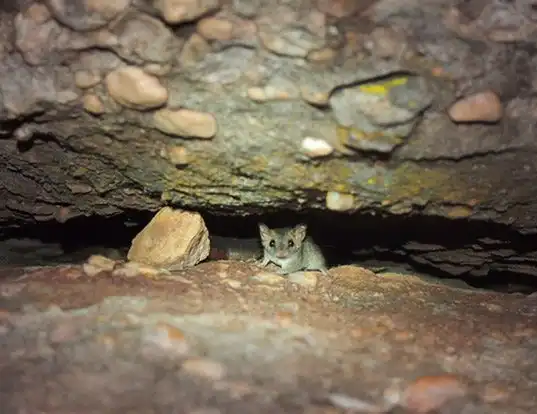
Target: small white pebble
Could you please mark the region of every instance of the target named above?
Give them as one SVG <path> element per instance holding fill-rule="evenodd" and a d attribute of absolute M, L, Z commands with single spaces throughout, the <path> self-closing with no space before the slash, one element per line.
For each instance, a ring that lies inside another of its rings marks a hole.
<path fill-rule="evenodd" d="M 302 149 L 305 154 L 311 158 L 321 157 L 329 155 L 335 150 L 329 143 L 322 139 L 311 137 L 306 137 L 302 142 Z"/>

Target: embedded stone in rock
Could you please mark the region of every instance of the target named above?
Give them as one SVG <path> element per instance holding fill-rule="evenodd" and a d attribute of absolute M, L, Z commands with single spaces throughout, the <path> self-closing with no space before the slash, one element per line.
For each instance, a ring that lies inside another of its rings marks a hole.
<path fill-rule="evenodd" d="M 232 39 L 233 27 L 232 23 L 227 20 L 218 18 L 209 17 L 201 20 L 197 24 L 197 30 L 205 39 L 212 40 L 226 41 Z"/>
<path fill-rule="evenodd" d="M 163 268 L 173 271 L 196 265 L 203 260 L 208 257 L 210 249 L 209 235 L 203 219 L 198 213 L 179 210 L 174 210 L 169 207 L 165 207 L 160 210 L 150 222 L 134 239 L 127 256 L 129 260 L 159 268 Z"/>
<path fill-rule="evenodd" d="M 105 112 L 105 108 L 99 97 L 93 94 L 88 94 L 83 97 L 83 106 L 86 111 L 93 114 L 98 115 L 102 114 Z"/>
<path fill-rule="evenodd" d="M 154 0 L 154 5 L 167 23 L 173 24 L 192 21 L 210 12 L 218 9 L 220 5 L 218 0 Z"/>
<path fill-rule="evenodd" d="M 336 18 L 340 18 L 348 16 L 353 15 L 368 8 L 379 0 L 362 0 L 358 1 L 354 0 L 317 0 L 317 8 L 321 11 Z"/>
<path fill-rule="evenodd" d="M 68 61 L 70 57 L 75 57 L 77 51 L 94 47 L 100 47 L 104 48 L 114 46 L 118 40 L 112 34 L 104 29 L 87 33 L 75 32 L 51 18 L 49 12 L 45 6 L 34 4 L 23 12 L 17 14 L 14 20 L 15 32 L 15 46 L 21 53 L 25 61 L 31 65 L 39 65 L 45 62 L 52 62 L 56 64 L 58 58 L 62 61 Z"/>
<path fill-rule="evenodd" d="M 142 69 L 130 66 L 117 69 L 107 75 L 105 79 L 107 90 L 111 97 L 123 106 L 133 109 L 150 109 L 159 107 L 165 104 L 168 98 L 168 93 L 165 87 L 161 84 L 157 78 L 144 72 Z"/>
<path fill-rule="evenodd" d="M 463 98 L 454 103 L 448 110 L 448 114 L 452 121 L 459 123 L 472 122 L 479 122 L 494 123 L 499 121 L 503 115 L 503 106 L 497 94 L 492 91 L 488 90 L 471 95 Z"/>
<path fill-rule="evenodd" d="M 217 125 L 215 117 L 211 114 L 187 109 L 182 109 L 174 110 L 166 108 L 155 112 L 153 116 L 154 126 L 159 130 L 167 134 L 183 137 L 191 137 L 209 139 L 215 136 L 217 129 Z"/>
<path fill-rule="evenodd" d="M 335 150 L 332 146 L 324 140 L 322 139 L 311 137 L 306 137 L 302 142 L 302 150 L 307 156 L 311 158 L 315 158 L 327 156 L 331 154 Z"/>
<path fill-rule="evenodd" d="M 329 105 L 333 108 L 335 117 L 341 125 L 354 127 L 360 130 L 373 132 L 378 126 L 387 127 L 409 123 L 431 104 L 432 98 L 425 81 L 418 77 L 405 76 L 401 77 L 394 77 L 378 82 L 365 83 L 355 87 L 345 88 L 332 94 Z"/>
<path fill-rule="evenodd" d="M 301 28 L 280 28 L 279 30 L 273 31 L 270 29 L 264 28 L 259 30 L 259 36 L 262 43 L 267 49 L 275 53 L 295 57 L 301 57 L 305 58 L 310 51 L 322 47 L 324 43 L 324 39 L 318 37 Z"/>
<path fill-rule="evenodd" d="M 329 210 L 338 211 L 347 211 L 353 208 L 354 201 L 354 196 L 351 194 L 346 194 L 334 191 L 329 191 L 326 195 L 326 205 Z"/>
<path fill-rule="evenodd" d="M 262 102 L 280 100 L 285 100 L 296 99 L 300 97 L 298 88 L 289 80 L 278 79 L 278 80 L 271 81 L 263 87 L 253 87 L 248 89 L 247 94 L 249 98 L 257 102 Z"/>
<path fill-rule="evenodd" d="M 211 84 L 228 85 L 238 81 L 252 65 L 256 56 L 255 50 L 243 47 L 229 47 L 217 52 L 208 54 L 196 67 L 194 70 L 189 73 L 189 77 L 193 80 Z"/>
<path fill-rule="evenodd" d="M 111 30 L 119 39 L 119 44 L 115 49 L 120 56 L 129 61 L 141 64 L 147 61 L 151 62 L 164 63 L 171 62 L 179 52 L 183 43 L 182 39 L 174 35 L 172 31 L 159 19 L 143 13 L 134 12 L 130 12 L 122 16 L 120 20 L 115 22 Z"/>
<path fill-rule="evenodd" d="M 255 17 L 261 7 L 261 0 L 232 0 L 231 6 L 234 12 L 243 17 L 250 18 Z"/>
<path fill-rule="evenodd" d="M 77 31 L 89 31 L 98 29 L 103 27 L 123 11 L 130 5 L 130 0 L 116 0 L 112 1 L 106 0 L 46 0 L 46 3 L 54 17 L 60 22 L 71 29 Z"/>
<path fill-rule="evenodd" d="M 101 81 L 101 75 L 96 71 L 83 70 L 75 71 L 75 82 L 76 86 L 82 89 L 86 89 L 96 85 Z"/>
<path fill-rule="evenodd" d="M 158 64 L 160 63 L 149 63 L 145 65 L 144 64 L 143 69 L 146 73 L 157 76 L 163 76 L 167 74 L 171 71 L 172 67 L 170 63 Z"/>
<path fill-rule="evenodd" d="M 370 132 L 366 132 L 353 128 L 338 128 L 337 137 L 337 142 L 341 145 L 335 146 L 339 151 L 344 147 L 349 147 L 363 151 L 370 151 L 382 153 L 390 153 L 397 146 L 403 142 L 402 138 L 411 132 L 412 124 L 406 124 L 378 131 Z M 345 151 L 340 151 L 344 153 Z"/>
<path fill-rule="evenodd" d="M 189 164 L 189 155 L 187 150 L 185 147 L 176 145 L 171 145 L 167 147 L 166 154 L 168 159 L 176 166 L 181 166 Z"/>
<path fill-rule="evenodd" d="M 307 56 L 307 60 L 314 63 L 323 63 L 332 62 L 336 58 L 337 54 L 335 50 L 331 48 L 326 47 L 310 51 Z"/>
<path fill-rule="evenodd" d="M 300 91 L 301 97 L 307 102 L 313 105 L 326 106 L 329 102 L 330 96 L 329 92 L 325 92 L 311 87 L 311 85 L 300 85 Z"/>
<path fill-rule="evenodd" d="M 186 67 L 195 64 L 201 60 L 207 55 L 211 52 L 211 47 L 207 40 L 197 33 L 193 33 L 185 43 L 178 58 L 178 61 L 181 66 Z"/>
<path fill-rule="evenodd" d="M 406 43 L 403 33 L 398 33 L 393 29 L 386 27 L 376 27 L 369 36 L 369 40 L 365 42 L 365 46 L 376 58 L 390 58 L 400 56 L 405 50 Z"/>
<path fill-rule="evenodd" d="M 230 8 L 226 8 L 221 10 L 217 13 L 198 22 L 197 27 L 197 31 L 205 38 L 214 42 L 213 46 L 217 50 L 221 50 L 226 48 L 226 46 L 231 46 L 257 49 L 259 45 L 259 40 L 257 34 L 257 25 L 251 20 L 245 19 L 231 12 Z"/>

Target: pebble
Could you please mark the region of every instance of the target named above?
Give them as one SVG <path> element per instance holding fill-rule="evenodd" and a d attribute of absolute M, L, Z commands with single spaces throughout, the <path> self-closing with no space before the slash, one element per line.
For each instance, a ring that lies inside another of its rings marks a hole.
<path fill-rule="evenodd" d="M 185 361 L 182 365 L 182 369 L 189 374 L 215 381 L 221 380 L 226 374 L 226 368 L 220 363 L 216 361 L 210 359 L 204 358 L 193 358 Z"/>
<path fill-rule="evenodd" d="M 91 94 L 85 94 L 82 100 L 82 103 L 85 110 L 90 113 L 96 115 L 100 115 L 104 113 L 105 109 L 104 105 L 98 96 Z"/>
<path fill-rule="evenodd" d="M 188 0 L 161 0 L 155 2 L 154 6 L 160 13 L 166 22 L 170 24 L 175 24 L 183 22 L 189 22 L 195 20 L 201 16 L 206 14 L 219 8 L 220 4 L 219 0 L 198 0 L 194 1 Z"/>
<path fill-rule="evenodd" d="M 318 63 L 330 62 L 334 60 L 336 56 L 336 51 L 333 49 L 326 47 L 324 48 L 323 48 L 311 51 L 308 55 L 307 58 L 308 61 Z"/>
<path fill-rule="evenodd" d="M 233 32 L 233 26 L 231 22 L 227 20 L 219 18 L 212 17 L 208 17 L 203 19 L 198 22 L 196 28 L 199 34 L 203 36 L 205 39 L 210 40 L 228 41 L 231 40 Z"/>
<path fill-rule="evenodd" d="M 471 95 L 463 98 L 454 103 L 448 110 L 448 114 L 452 121 L 459 123 L 472 122 L 481 122 L 492 123 L 497 122 L 503 117 L 503 106 L 497 94 L 492 91 L 488 90 Z"/>
<path fill-rule="evenodd" d="M 157 77 L 148 74 L 138 67 L 132 66 L 127 66 L 115 70 L 109 73 L 105 78 L 105 82 L 107 90 L 111 97 L 120 104 L 125 107 L 133 109 L 145 110 L 159 107 L 165 104 L 168 99 L 168 94 L 167 90 L 160 82 Z"/>
<path fill-rule="evenodd" d="M 354 195 L 350 194 L 341 193 L 336 191 L 329 191 L 326 195 L 326 207 L 330 210 L 343 212 L 341 211 L 347 211 L 353 208 L 354 200 Z"/>
<path fill-rule="evenodd" d="M 166 154 L 170 162 L 176 166 L 183 166 L 189 164 L 190 159 L 189 154 L 186 148 L 182 146 L 176 145 L 171 145 L 167 147 Z"/>
<path fill-rule="evenodd" d="M 164 76 L 168 74 L 171 70 L 172 69 L 172 65 L 168 63 L 161 64 L 153 63 L 148 63 L 143 66 L 143 70 L 147 73 L 157 76 Z"/>
<path fill-rule="evenodd" d="M 111 259 L 101 255 L 91 255 L 83 265 L 83 269 L 86 275 L 92 277 L 97 275 L 102 272 L 109 272 L 113 270 L 116 266 L 116 262 Z"/>
<path fill-rule="evenodd" d="M 302 150 L 308 157 L 313 158 L 324 157 L 333 153 L 334 149 L 329 143 L 322 139 L 311 137 L 306 137 L 302 142 Z"/>
<path fill-rule="evenodd" d="M 129 7 L 130 0 L 100 1 L 95 1 L 47 0 L 46 3 L 50 11 L 59 22 L 75 31 L 85 32 L 100 29 Z"/>
<path fill-rule="evenodd" d="M 186 109 L 180 109 L 174 110 L 166 108 L 155 112 L 153 116 L 153 121 L 155 128 L 167 134 L 187 138 L 191 137 L 195 138 L 210 139 L 216 135 L 217 131 L 217 123 L 213 114 Z"/>
<path fill-rule="evenodd" d="M 422 376 L 409 385 L 405 391 L 401 402 L 404 407 L 417 414 L 426 414 L 434 412 L 450 400 L 465 396 L 468 392 L 468 388 L 464 381 L 458 376 L 451 374 L 445 374 L 433 376 Z"/>
<path fill-rule="evenodd" d="M 84 70 L 80 70 L 75 72 L 74 80 L 77 87 L 82 89 L 86 89 L 96 85 L 101 81 L 101 75 L 96 71 Z"/>
<path fill-rule="evenodd" d="M 370 33 L 370 40 L 366 43 L 366 47 L 378 58 L 391 58 L 400 55 L 404 50 L 405 44 L 400 33 L 395 32 L 393 29 L 386 27 L 377 27 Z"/>

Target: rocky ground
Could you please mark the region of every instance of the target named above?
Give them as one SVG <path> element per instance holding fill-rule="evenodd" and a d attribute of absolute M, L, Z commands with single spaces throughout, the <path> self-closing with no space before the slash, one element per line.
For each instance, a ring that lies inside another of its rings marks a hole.
<path fill-rule="evenodd" d="M 513 295 L 457 288 L 424 281 L 414 276 L 389 273 L 377 274 L 355 266 L 334 267 L 326 277 L 316 273 L 298 273 L 286 279 L 246 262 L 220 260 L 202 263 L 189 269 L 159 276 L 146 271 L 112 271 L 117 265 L 102 258 L 100 263 L 27 268 L 3 266 L 0 276 L 0 399 L 3 413 L 238 413 L 428 413 L 535 413 L 537 402 L 537 295 Z"/>

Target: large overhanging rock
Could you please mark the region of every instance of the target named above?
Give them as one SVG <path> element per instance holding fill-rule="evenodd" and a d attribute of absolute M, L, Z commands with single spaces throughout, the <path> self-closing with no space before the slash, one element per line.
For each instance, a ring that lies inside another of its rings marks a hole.
<path fill-rule="evenodd" d="M 382 1 L 357 2 L 313 0 L 249 2 L 181 1 L 94 2 L 50 0 L 40 4 L 20 0 L 18 9 L 0 12 L 0 117 L 2 138 L 0 142 L 0 225 L 54 219 L 60 221 L 91 214 L 110 215 L 133 209 L 156 210 L 166 203 L 192 209 L 242 215 L 277 209 L 326 209 L 349 212 L 366 210 L 395 215 L 414 214 L 480 220 L 506 225 L 525 234 L 537 232 L 537 198 L 534 124 L 537 117 L 532 92 L 537 86 L 532 69 L 536 58 L 523 42 L 535 41 L 535 12 L 524 4 L 504 11 L 500 5 L 469 1 L 459 8 L 450 6 L 452 2 Z"/>

